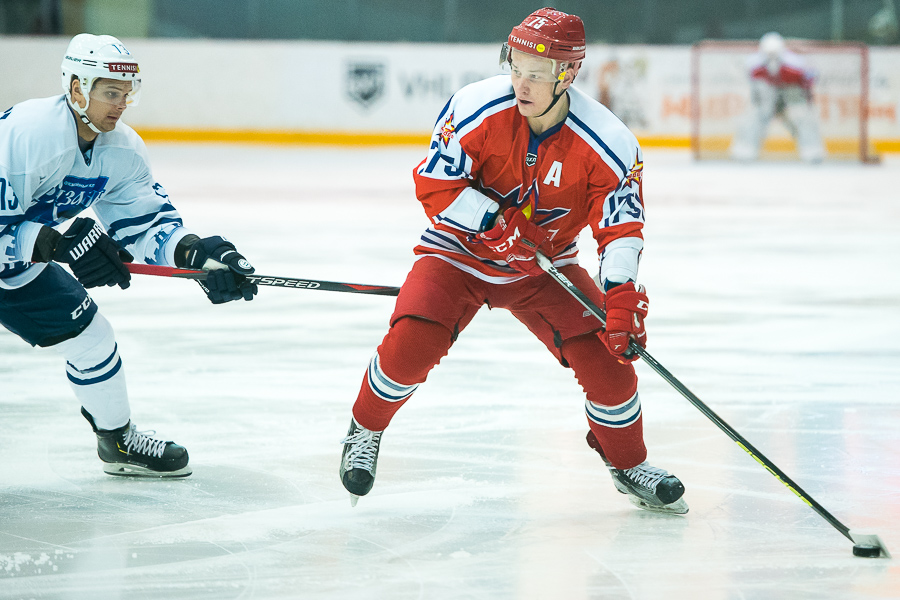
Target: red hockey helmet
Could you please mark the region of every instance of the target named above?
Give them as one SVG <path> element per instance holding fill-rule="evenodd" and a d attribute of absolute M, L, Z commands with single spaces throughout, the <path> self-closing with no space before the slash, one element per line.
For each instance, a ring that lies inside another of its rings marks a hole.
<path fill-rule="evenodd" d="M 549 58 L 561 62 L 572 63 L 583 60 L 585 56 L 586 37 L 583 22 L 578 16 L 568 14 L 546 6 L 532 13 L 519 25 L 514 27 L 508 38 L 507 44 L 509 48 L 521 51 L 528 54 Z"/>

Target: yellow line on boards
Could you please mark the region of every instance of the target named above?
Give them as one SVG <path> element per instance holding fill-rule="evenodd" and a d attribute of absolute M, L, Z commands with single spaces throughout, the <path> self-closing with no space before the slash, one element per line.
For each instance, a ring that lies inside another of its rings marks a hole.
<path fill-rule="evenodd" d="M 362 132 L 352 132 L 252 130 L 226 129 L 219 130 L 187 129 L 136 128 L 137 133 L 147 142 L 206 143 L 232 143 L 286 145 L 384 146 L 428 146 L 430 138 L 430 133 Z M 637 136 L 642 147 L 653 148 L 672 148 L 687 149 L 691 147 L 690 138 L 685 136 Z M 872 145 L 877 153 L 887 153 L 900 152 L 900 139 L 872 139 Z"/>
<path fill-rule="evenodd" d="M 417 145 L 427 147 L 431 134 L 382 133 L 297 131 L 254 130 L 207 130 L 136 128 L 137 133 L 146 141 L 160 142 L 215 143 L 273 144 L 294 145 L 334 145 L 357 146 Z"/>

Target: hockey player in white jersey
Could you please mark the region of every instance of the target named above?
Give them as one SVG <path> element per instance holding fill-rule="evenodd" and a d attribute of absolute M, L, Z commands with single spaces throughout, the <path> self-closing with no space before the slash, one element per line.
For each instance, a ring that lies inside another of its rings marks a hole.
<path fill-rule="evenodd" d="M 808 162 L 816 163 L 823 160 L 825 153 L 812 98 L 812 87 L 815 77 L 801 56 L 787 50 L 784 40 L 781 35 L 772 31 L 761 38 L 758 52 L 747 62 L 751 88 L 751 104 L 749 113 L 740 125 L 731 148 L 732 157 L 737 160 L 754 160 L 758 157 L 770 123 L 776 117 L 782 118 L 795 139 L 801 159 Z"/>
<path fill-rule="evenodd" d="M 66 361 L 66 375 L 96 436 L 104 471 L 113 475 L 180 477 L 191 474 L 187 450 L 178 444 L 153 438 L 153 432 L 141 432 L 132 424 L 122 362 L 111 326 L 84 289 L 100 286 L 130 287 L 130 274 L 123 263 L 133 261 L 210 271 L 203 288 L 212 303 L 252 299 L 258 289 L 244 277 L 254 270 L 230 242 L 218 236 L 202 238 L 186 229 L 162 186 L 153 179 L 144 143 L 132 129 L 120 121 L 124 111 L 137 102 L 142 87 L 137 59 L 115 37 L 79 34 L 71 40 L 62 63 L 62 85 L 65 95 L 22 102 L 0 114 L 0 324 L 32 345 L 55 349 Z M 90 206 L 99 222 L 78 215 Z M 74 277 L 59 264 L 69 266 Z M 55 228 L 70 220 L 67 228 Z"/>

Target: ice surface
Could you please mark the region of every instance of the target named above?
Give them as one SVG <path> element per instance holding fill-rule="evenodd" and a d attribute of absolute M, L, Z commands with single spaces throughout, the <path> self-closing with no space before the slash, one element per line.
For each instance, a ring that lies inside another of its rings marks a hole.
<path fill-rule="evenodd" d="M 573 378 L 507 312 L 483 310 L 384 435 L 376 486 L 353 510 L 337 476 L 342 439 L 366 364 L 386 330 L 392 298 L 264 287 L 254 302 L 212 306 L 193 282 L 136 275 L 130 290 L 102 289 L 91 293 L 115 328 L 128 379 L 135 423 L 189 447 L 194 475 L 179 481 L 135 481 L 106 476 L 96 456 L 94 439 L 68 387 L 61 358 L 0 330 L 0 598 L 121 599 L 641 599 L 900 598 L 900 568 L 895 561 L 853 558 L 850 543 L 650 370 L 639 362 L 646 437 L 651 463 L 671 470 L 685 482 L 691 513 L 679 518 L 639 511 L 616 492 L 601 462 L 586 444 L 582 394 Z M 647 151 L 644 185 L 648 221 L 641 277 L 650 294 L 649 352 L 844 524 L 878 534 L 895 553 L 900 552 L 900 210 L 900 160 L 877 165 L 695 164 L 683 153 Z M 150 145 L 155 171 L 189 226 L 200 235 L 222 234 L 235 242 L 262 274 L 388 285 L 400 285 L 412 262 L 411 249 L 428 222 L 413 195 L 411 172 L 422 151 L 241 146 Z M 582 264 L 596 272 L 590 235 L 583 236 Z"/>

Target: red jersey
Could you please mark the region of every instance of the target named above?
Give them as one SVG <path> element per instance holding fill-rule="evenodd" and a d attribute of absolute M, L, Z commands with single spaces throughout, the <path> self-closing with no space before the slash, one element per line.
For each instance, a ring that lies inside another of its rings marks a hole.
<path fill-rule="evenodd" d="M 634 279 L 643 242 L 642 153 L 633 133 L 608 109 L 573 86 L 568 89 L 570 104 L 565 120 L 537 137 L 518 110 L 509 76 L 498 76 L 466 86 L 451 98 L 437 119 L 428 156 L 413 170 L 417 196 L 432 222 L 414 251 L 418 256 L 434 255 L 481 279 L 495 283 L 507 283 L 524 278 L 475 238 L 494 214 L 535 199 L 535 222 L 549 232 L 549 249 L 545 252 L 557 266 L 577 263 L 577 236 L 589 224 L 599 245 L 602 263 L 601 278 Z"/>
<path fill-rule="evenodd" d="M 763 81 L 775 87 L 798 86 L 810 91 L 815 77 L 813 71 L 807 68 L 802 58 L 791 52 L 784 52 L 779 59 L 775 69 L 768 69 L 768 58 L 763 54 L 758 54 L 750 59 L 749 70 L 752 79 Z"/>

